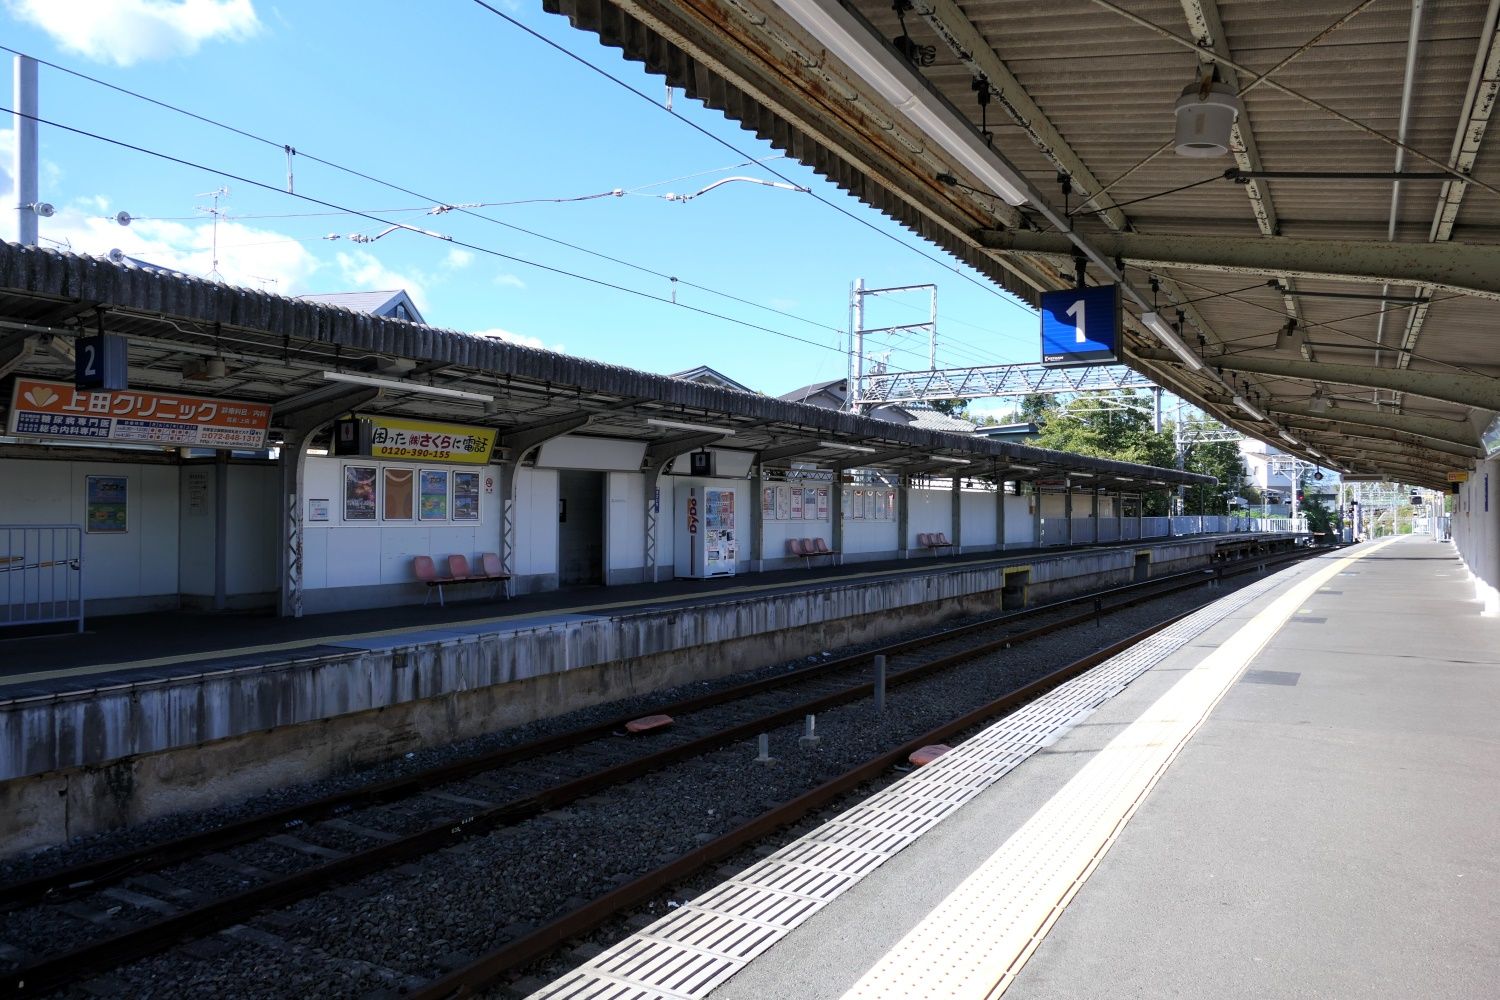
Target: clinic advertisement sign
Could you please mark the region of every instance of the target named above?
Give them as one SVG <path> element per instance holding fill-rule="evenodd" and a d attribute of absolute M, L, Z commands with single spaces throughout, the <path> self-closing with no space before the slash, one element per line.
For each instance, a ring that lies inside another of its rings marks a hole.
<path fill-rule="evenodd" d="M 497 432 L 491 428 L 417 421 L 378 416 L 363 418 L 368 421 L 371 429 L 369 455 L 374 458 L 418 460 L 456 464 L 487 464 L 493 449 Z"/>
<path fill-rule="evenodd" d="M 1057 368 L 1118 363 L 1121 302 L 1118 285 L 1106 285 L 1042 293 L 1041 299 L 1041 358 L 1043 367 Z"/>
<path fill-rule="evenodd" d="M 268 405 L 137 389 L 115 390 L 81 390 L 67 384 L 42 381 L 21 377 L 15 381 L 7 432 L 15 436 L 182 447 L 263 450 L 272 411 Z"/>

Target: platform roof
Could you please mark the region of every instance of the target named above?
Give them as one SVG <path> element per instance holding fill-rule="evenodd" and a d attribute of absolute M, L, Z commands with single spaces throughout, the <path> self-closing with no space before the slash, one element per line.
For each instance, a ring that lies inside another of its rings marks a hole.
<path fill-rule="evenodd" d="M 1479 456 L 1479 433 L 1500 410 L 1500 360 L 1492 333 L 1500 320 L 1500 166 L 1487 125 L 1500 88 L 1497 0 L 1413 4 L 1407 0 L 1126 0 L 913 0 L 900 15 L 887 0 L 546 0 L 543 4 L 749 129 L 1026 300 L 1073 283 L 1076 256 L 1089 260 L 1089 281 L 1129 284 L 1125 362 L 1240 430 L 1312 460 L 1435 486 Z M 1227 156 L 1198 160 L 1173 153 L 1174 102 L 1203 72 L 1216 73 L 1244 102 Z M 1208 363 L 1199 370 L 1170 350 L 1138 318 L 1151 305 L 1170 322 L 1181 308 L 1186 346 Z M 1231 169 L 1279 174 L 1237 182 L 1224 176 Z M 996 175 L 1020 190 L 1020 199 L 997 197 Z M 898 56 L 890 41 L 905 37 L 917 62 Z M 982 113 L 994 144 L 977 143 Z"/>
<path fill-rule="evenodd" d="M 635 370 L 496 340 L 189 277 L 50 250 L 0 243 L 0 377 L 15 372 L 71 380 L 71 338 L 101 328 L 128 337 L 131 385 L 273 404 L 273 427 L 292 428 L 316 413 L 327 414 L 347 405 L 365 414 L 385 414 L 497 427 L 505 459 L 518 460 L 542 436 L 570 432 L 648 442 L 647 463 L 660 463 L 699 445 L 754 450 L 765 463 L 815 462 L 824 467 L 879 467 L 906 474 L 1005 474 L 1005 478 L 1033 480 L 1074 476 L 1074 487 L 1132 491 L 1215 483 L 1212 477 L 939 432 Z M 441 398 L 423 391 L 428 386 L 476 394 L 482 399 Z M 368 379 L 384 388 L 328 380 L 325 371 Z M 223 376 L 202 361 L 222 359 Z M 704 428 L 663 426 L 654 419 Z"/>

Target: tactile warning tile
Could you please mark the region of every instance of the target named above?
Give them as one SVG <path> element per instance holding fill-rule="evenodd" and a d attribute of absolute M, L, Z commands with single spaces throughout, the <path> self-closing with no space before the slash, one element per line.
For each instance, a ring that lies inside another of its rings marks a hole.
<path fill-rule="evenodd" d="M 1155 664 L 1282 582 L 1272 577 L 1222 599 L 1049 692 L 786 847 L 684 905 L 533 994 L 527 1000 L 692 1000 L 702 997 L 874 870 L 1040 749 L 1050 744 Z M 881 991 L 867 995 L 892 997 L 947 996 L 924 988 L 914 993 Z M 1056 862 L 1044 848 L 1036 864 Z M 1034 884 L 1041 867 L 1026 877 Z"/>

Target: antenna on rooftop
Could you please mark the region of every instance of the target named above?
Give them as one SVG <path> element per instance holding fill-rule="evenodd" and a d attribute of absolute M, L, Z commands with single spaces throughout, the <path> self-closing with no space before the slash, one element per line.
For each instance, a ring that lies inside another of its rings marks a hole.
<path fill-rule="evenodd" d="M 209 213 L 213 218 L 212 241 L 212 269 L 205 277 L 221 282 L 224 280 L 218 269 L 217 240 L 217 230 L 219 219 L 225 213 L 220 209 L 219 204 L 221 198 L 227 199 L 230 193 L 228 186 L 223 186 L 213 191 L 201 193 L 196 197 L 211 197 L 213 201 L 213 207 L 197 206 L 197 211 Z"/>

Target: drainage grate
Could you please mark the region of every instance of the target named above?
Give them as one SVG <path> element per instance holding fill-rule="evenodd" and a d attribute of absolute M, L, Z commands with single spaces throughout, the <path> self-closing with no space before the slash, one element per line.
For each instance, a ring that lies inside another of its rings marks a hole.
<path fill-rule="evenodd" d="M 692 1000 L 704 996 L 864 877 L 1040 749 L 1047 746 L 1154 665 L 1282 582 L 1271 577 L 1203 609 L 1025 706 L 923 767 L 664 917 L 537 992 L 527 1000 Z"/>

